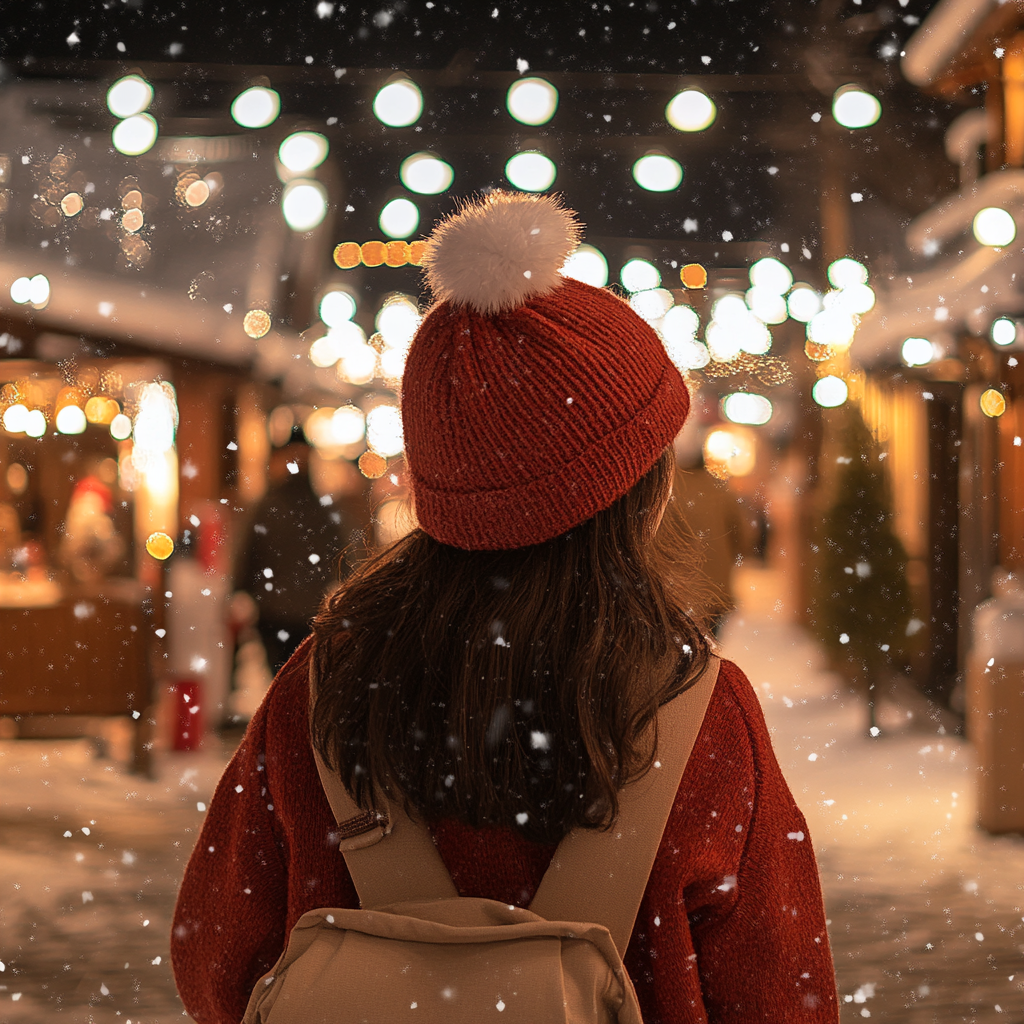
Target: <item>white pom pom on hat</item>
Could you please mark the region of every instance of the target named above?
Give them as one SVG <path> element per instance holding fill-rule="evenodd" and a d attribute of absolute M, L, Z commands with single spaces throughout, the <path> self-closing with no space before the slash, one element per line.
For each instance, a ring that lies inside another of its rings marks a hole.
<path fill-rule="evenodd" d="M 436 541 L 466 550 L 509 550 L 545 542 L 585 521 L 625 494 L 655 463 L 680 430 L 689 409 L 688 389 L 656 332 L 614 293 L 559 274 L 581 233 L 575 215 L 550 196 L 494 193 L 470 203 L 436 229 L 429 242 L 427 277 L 438 300 L 424 317 L 410 347 L 403 377 L 401 404 L 406 456 L 420 528 Z"/>
<path fill-rule="evenodd" d="M 563 280 L 559 272 L 580 241 L 581 227 L 573 212 L 565 208 L 557 197 L 496 191 L 468 205 L 439 224 L 430 237 L 423 259 L 428 284 L 436 299 L 458 306 L 466 306 L 486 315 L 514 309 L 533 298 L 553 291 Z"/>

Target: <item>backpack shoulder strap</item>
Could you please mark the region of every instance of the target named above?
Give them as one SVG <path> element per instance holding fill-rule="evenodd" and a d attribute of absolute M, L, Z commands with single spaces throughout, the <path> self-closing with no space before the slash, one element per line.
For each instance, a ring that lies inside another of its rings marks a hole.
<path fill-rule="evenodd" d="M 657 716 L 658 744 L 654 766 L 645 776 L 621 789 L 619 813 L 610 830 L 574 829 L 561 841 L 529 909 L 547 920 L 582 921 L 604 924 L 608 928 L 620 954 L 624 956 L 679 785 L 718 678 L 720 659 L 712 655 L 706 668 L 695 684 L 660 709 Z"/>
<path fill-rule="evenodd" d="M 389 803 L 386 813 L 362 810 L 348 792 L 337 773 L 329 771 L 314 747 L 313 755 L 323 788 L 338 826 L 340 837 L 339 845 L 363 909 L 367 909 L 404 901 L 455 898 L 458 892 L 425 824 L 412 820 L 400 806 Z M 313 687 L 313 661 L 311 656 L 309 670 L 312 695 Z"/>

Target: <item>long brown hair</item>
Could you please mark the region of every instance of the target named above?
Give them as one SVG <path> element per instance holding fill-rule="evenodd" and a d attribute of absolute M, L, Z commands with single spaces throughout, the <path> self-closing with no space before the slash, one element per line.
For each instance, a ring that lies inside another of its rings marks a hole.
<path fill-rule="evenodd" d="M 618 811 L 617 789 L 648 770 L 654 756 L 656 709 L 695 681 L 708 659 L 708 644 L 691 615 L 690 562 L 671 505 L 659 529 L 658 520 L 670 493 L 674 459 L 671 448 L 623 498 L 573 530 L 546 543 L 511 551 L 469 552 L 441 544 L 417 529 L 357 569 L 324 604 L 314 623 L 315 690 L 311 716 L 312 741 L 327 764 L 338 771 L 360 805 L 369 810 L 384 792 L 427 819 L 451 815 L 473 826 L 507 825 L 533 841 L 555 843 L 575 826 L 608 827 Z"/>

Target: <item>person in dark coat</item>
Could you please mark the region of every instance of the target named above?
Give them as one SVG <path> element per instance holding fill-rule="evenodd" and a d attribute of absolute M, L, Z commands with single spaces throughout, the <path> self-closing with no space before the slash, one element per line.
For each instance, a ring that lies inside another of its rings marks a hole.
<path fill-rule="evenodd" d="M 309 476 L 310 449 L 298 428 L 284 447 L 273 450 L 270 463 L 270 488 L 253 511 L 246 526 L 235 589 L 251 594 L 259 610 L 257 627 L 272 672 L 278 672 L 309 632 L 309 624 L 327 590 L 349 572 L 350 544 L 357 543 L 356 526 L 330 496 L 319 498 L 312 489 Z"/>

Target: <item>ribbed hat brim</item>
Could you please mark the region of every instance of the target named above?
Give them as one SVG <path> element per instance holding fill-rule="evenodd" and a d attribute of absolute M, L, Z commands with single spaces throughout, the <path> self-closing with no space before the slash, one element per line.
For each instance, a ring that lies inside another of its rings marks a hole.
<path fill-rule="evenodd" d="M 437 489 L 414 477 L 415 512 L 422 528 L 436 540 L 466 550 L 506 550 L 538 544 L 561 535 L 605 509 L 628 492 L 654 464 L 682 427 L 690 406 L 688 390 L 676 368 L 666 358 L 663 375 L 648 403 L 629 419 L 567 463 L 555 465 L 550 472 L 506 488 L 466 492 Z"/>

